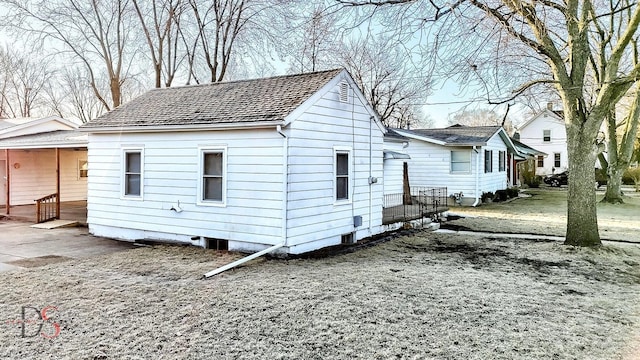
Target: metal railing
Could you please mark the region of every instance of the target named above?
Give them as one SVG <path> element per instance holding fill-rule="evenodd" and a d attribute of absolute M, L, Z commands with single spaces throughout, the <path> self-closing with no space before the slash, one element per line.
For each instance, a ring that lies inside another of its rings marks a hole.
<path fill-rule="evenodd" d="M 45 196 L 39 199 L 34 200 L 36 203 L 36 222 L 40 223 L 60 218 L 59 207 L 59 195 L 56 193 Z"/>
<path fill-rule="evenodd" d="M 437 217 L 439 214 L 448 210 L 448 206 L 447 202 L 448 196 L 446 187 L 438 188 L 412 187 L 409 195 L 400 193 L 384 195 L 383 206 L 383 224 L 389 224 L 399 222 L 404 222 L 427 217 Z"/>

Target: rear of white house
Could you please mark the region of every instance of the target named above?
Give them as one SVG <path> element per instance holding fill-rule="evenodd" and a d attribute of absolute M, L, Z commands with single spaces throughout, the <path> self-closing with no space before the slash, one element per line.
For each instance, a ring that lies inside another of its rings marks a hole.
<path fill-rule="evenodd" d="M 410 186 L 429 187 L 446 187 L 449 196 L 456 196 L 462 193 L 462 204 L 467 205 L 478 204 L 483 193 L 506 189 L 512 182 L 508 168 L 509 164 L 508 157 L 516 151 L 504 129 L 498 126 L 453 126 L 448 128 L 438 129 L 393 129 L 393 131 L 411 140 L 406 148 L 406 152 L 410 157 L 408 161 L 408 176 Z"/>
<path fill-rule="evenodd" d="M 382 232 L 382 183 L 383 167 L 383 127 L 346 70 L 332 70 L 308 74 L 153 90 L 82 127 L 89 135 L 88 225 L 91 233 L 130 241 L 148 239 L 188 243 L 200 246 L 252 252 L 282 244 L 281 252 L 300 253 L 345 242 L 356 241 Z"/>

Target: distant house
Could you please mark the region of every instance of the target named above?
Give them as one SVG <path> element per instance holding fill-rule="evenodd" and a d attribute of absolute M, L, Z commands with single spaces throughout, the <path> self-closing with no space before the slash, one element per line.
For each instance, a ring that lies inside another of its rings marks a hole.
<path fill-rule="evenodd" d="M 565 124 L 561 112 L 552 110 L 552 103 L 549 103 L 546 109 L 533 116 L 517 129 L 516 135 L 516 139 L 523 143 L 544 153 L 548 154 L 547 156 L 539 154 L 536 158 L 536 175 L 547 175 L 564 171 L 568 169 L 568 163 L 567 140 Z"/>
<path fill-rule="evenodd" d="M 450 127 L 438 129 L 392 129 L 393 132 L 410 140 L 404 150 L 410 159 L 405 160 L 408 172 L 409 186 L 432 187 L 447 187 L 448 195 L 453 196 L 462 193 L 462 205 L 478 205 L 483 193 L 504 189 L 515 184 L 517 177 L 512 169 L 514 156 L 518 153 L 509 137 L 501 126 L 481 126 L 475 127 L 455 125 Z"/>
<path fill-rule="evenodd" d="M 26 118 L 0 119 L 0 182 L 2 186 L 0 194 L 0 205 L 4 205 L 5 213 L 9 214 L 11 207 L 17 205 L 34 204 L 34 200 L 50 195 L 52 202 L 86 200 L 87 190 L 87 134 L 77 132 L 77 124 L 59 117 L 52 116 L 41 118 Z"/>
<path fill-rule="evenodd" d="M 382 232 L 383 125 L 347 71 L 341 69 L 314 73 L 152 90 L 81 127 L 89 136 L 88 226 L 92 234 L 128 240 L 151 239 L 186 243 L 205 247 L 253 252 L 268 249 L 289 253 L 300 253 L 328 246 L 359 240 Z"/>

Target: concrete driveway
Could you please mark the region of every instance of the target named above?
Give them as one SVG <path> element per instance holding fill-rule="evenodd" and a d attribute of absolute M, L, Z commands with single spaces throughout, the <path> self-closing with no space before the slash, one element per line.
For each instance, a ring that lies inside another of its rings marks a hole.
<path fill-rule="evenodd" d="M 130 249 L 134 247 L 131 243 L 96 237 L 89 234 L 87 227 L 71 227 L 48 229 L 31 228 L 32 223 L 10 220 L 0 220 L 0 271 L 4 271 L 41 266 L 52 263 L 60 262 L 77 258 L 83 258 Z"/>

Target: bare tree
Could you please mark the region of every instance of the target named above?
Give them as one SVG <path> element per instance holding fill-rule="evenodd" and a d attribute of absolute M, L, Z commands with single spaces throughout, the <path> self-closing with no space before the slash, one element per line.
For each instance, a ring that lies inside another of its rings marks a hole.
<path fill-rule="evenodd" d="M 186 1 L 180 0 L 143 1 L 137 0 L 132 0 L 137 15 L 141 26 L 148 49 L 147 53 L 153 63 L 155 85 L 156 89 L 162 87 L 163 83 L 165 87 L 170 87 L 181 65 L 187 54 L 179 47 L 182 43 L 179 34 L 180 21 L 186 5 Z"/>
<path fill-rule="evenodd" d="M 380 37 L 376 40 L 370 37 L 347 40 L 338 53 L 339 65 L 345 67 L 351 74 L 369 101 L 380 116 L 382 121 L 385 125 L 400 128 L 410 126 L 423 126 L 418 116 L 420 115 L 419 104 L 423 103 L 430 89 L 430 81 L 429 74 L 420 73 L 413 65 L 407 62 L 403 49 L 395 45 L 392 39 Z"/>
<path fill-rule="evenodd" d="M 97 117 L 106 111 L 103 103 L 93 96 L 91 88 L 91 80 L 79 69 L 70 69 L 64 72 L 61 82 L 61 86 L 66 95 L 66 103 L 70 104 L 70 110 L 68 110 L 71 116 L 78 119 L 83 123 L 85 123 Z"/>
<path fill-rule="evenodd" d="M 541 84 L 552 85 L 562 101 L 568 141 L 569 169 L 572 178 L 569 184 L 566 244 L 585 246 L 592 246 L 601 244 L 598 231 L 593 169 L 596 160 L 597 148 L 595 141 L 601 124 L 608 112 L 634 84 L 640 73 L 640 65 L 627 66 L 625 61 L 631 53 L 640 21 L 640 5 L 630 1 L 611 2 L 610 8 L 597 7 L 591 0 L 542 1 L 526 0 L 521 1 L 507 0 L 459 0 L 452 2 L 430 0 L 426 10 L 423 3 L 407 0 L 372 1 L 343 1 L 351 5 L 367 5 L 377 7 L 392 4 L 402 7 L 410 7 L 415 11 L 421 10 L 417 24 L 423 28 L 425 24 L 435 24 L 441 28 L 454 29 L 453 25 L 466 29 L 465 38 L 454 32 L 455 38 L 440 31 L 438 41 L 449 41 L 449 46 L 461 46 L 455 55 L 465 59 L 477 75 L 480 66 L 486 67 L 486 74 L 497 80 L 492 84 L 510 84 L 512 95 L 500 101 L 510 101 L 527 90 Z M 606 52 L 593 52 L 597 45 L 589 34 L 599 26 L 595 24 L 606 18 L 607 23 L 617 28 Z M 522 65 L 527 81 L 520 81 L 518 85 L 511 81 L 523 77 L 506 77 L 501 68 L 510 69 L 504 62 Z M 593 81 L 594 66 L 591 59 L 598 55 L 600 64 L 606 64 L 603 73 Z M 494 61 L 480 62 L 484 54 Z M 477 47 L 473 39 L 486 45 Z M 491 42 L 495 46 L 485 46 Z"/>
<path fill-rule="evenodd" d="M 496 111 L 485 108 L 480 108 L 476 109 L 466 109 L 456 113 L 449 118 L 449 124 L 452 125 L 457 124 L 469 126 L 502 126 L 508 133 L 512 133 L 513 127 L 512 123 L 506 116 L 507 114 L 500 115 Z"/>
<path fill-rule="evenodd" d="M 130 32 L 134 27 L 135 15 L 130 7 L 129 0 L 100 1 L 62 0 L 0 0 L 0 4 L 4 5 L 9 13 L 0 20 L 15 34 L 26 34 L 43 43 L 47 43 L 50 49 L 58 44 L 65 48 L 57 53 L 59 60 L 68 62 L 69 58 L 78 61 L 85 67 L 93 94 L 103 105 L 108 110 L 118 106 L 122 103 L 122 90 L 125 83 L 131 75 L 131 63 L 135 49 L 129 46 L 132 37 Z M 108 80 L 105 90 L 99 83 L 103 73 Z"/>

